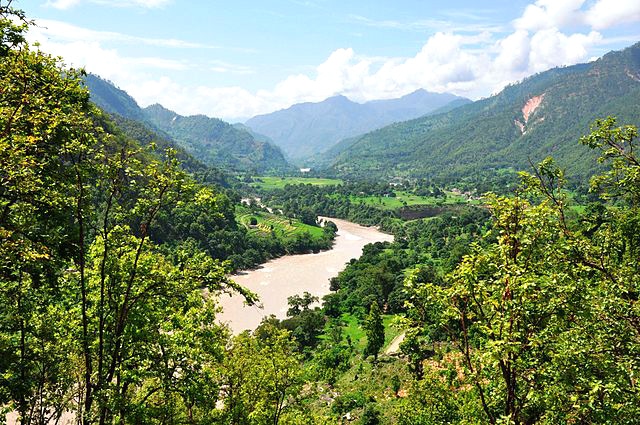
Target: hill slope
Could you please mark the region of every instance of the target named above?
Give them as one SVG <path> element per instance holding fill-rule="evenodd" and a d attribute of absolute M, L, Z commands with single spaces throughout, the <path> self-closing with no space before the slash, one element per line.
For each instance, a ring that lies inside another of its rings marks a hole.
<path fill-rule="evenodd" d="M 259 141 L 249 132 L 239 129 L 224 121 L 202 115 L 184 117 L 157 104 L 155 104 L 143 109 L 146 119 L 155 126 L 170 135 L 174 140 L 197 158 L 208 164 L 213 164 L 240 171 L 247 170 L 259 172 L 275 171 L 287 169 L 289 165 L 278 147 L 266 141 Z"/>
<path fill-rule="evenodd" d="M 343 96 L 335 96 L 318 103 L 303 103 L 294 105 L 287 109 L 251 118 L 245 124 L 258 133 L 268 136 L 290 156 L 297 159 L 305 158 L 328 149 L 343 139 L 359 135 L 394 122 L 416 118 L 444 106 L 453 101 L 467 100 L 450 94 L 438 94 L 420 90 L 398 99 L 372 101 L 362 104 L 356 103 Z"/>
<path fill-rule="evenodd" d="M 589 132 L 589 125 L 596 119 L 611 115 L 617 116 L 621 124 L 640 124 L 640 43 L 622 51 L 609 53 L 595 62 L 546 71 L 506 88 L 498 95 L 460 107 L 453 111 L 392 125 L 367 134 L 334 149 L 333 167 L 340 175 L 395 175 L 436 176 L 451 179 L 473 176 L 479 173 L 492 173 L 501 168 L 529 169 L 531 162 L 537 162 L 549 155 L 553 155 L 572 177 L 586 177 L 592 173 L 592 161 L 586 159 L 595 154 L 577 144 L 579 137 Z"/>
<path fill-rule="evenodd" d="M 159 105 L 155 105 L 142 109 L 131 96 L 111 83 L 96 76 L 90 74 L 85 77 L 85 83 L 91 92 L 91 100 L 104 110 L 116 116 L 143 123 L 152 131 L 158 134 L 160 138 L 171 140 L 184 149 L 198 160 L 210 166 L 221 167 L 237 171 L 252 171 L 261 172 L 285 170 L 290 167 L 279 148 L 267 140 L 259 140 L 246 130 L 237 128 L 221 120 L 207 117 L 203 115 L 184 117 Z"/>

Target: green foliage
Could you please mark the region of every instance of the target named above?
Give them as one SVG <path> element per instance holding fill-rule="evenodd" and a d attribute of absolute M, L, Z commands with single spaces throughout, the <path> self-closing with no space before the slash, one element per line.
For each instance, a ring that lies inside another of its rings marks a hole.
<path fill-rule="evenodd" d="M 253 135 L 246 131 L 237 128 L 221 120 L 200 115 L 183 117 L 156 104 L 142 110 L 147 122 L 170 135 L 180 146 L 207 165 L 218 166 L 222 164 L 228 169 L 233 171 L 276 172 L 291 170 L 279 148 L 271 143 L 257 140 Z"/>
<path fill-rule="evenodd" d="M 264 176 L 257 177 L 253 177 L 250 186 L 261 190 L 283 189 L 288 185 L 297 185 L 301 184 L 305 185 L 309 184 L 315 186 L 333 186 L 341 184 L 343 180 L 326 178 L 302 177 L 286 177 Z"/>
<path fill-rule="evenodd" d="M 366 405 L 360 420 L 360 424 L 365 425 L 380 425 L 380 414 L 379 412 L 373 403 L 371 403 Z"/>
<path fill-rule="evenodd" d="M 156 226 L 162 211 L 170 206 L 194 213 L 198 207 L 208 209 L 207 220 L 226 220 L 229 200 L 209 188 L 200 187 L 180 169 L 173 150 L 161 155 L 144 149 L 118 131 L 113 133 L 114 123 L 89 103 L 89 95 L 81 84 L 81 73 L 61 66 L 58 61 L 27 46 L 7 44 L 7 52 L 0 60 L 0 74 L 3 89 L 0 98 L 0 179 L 0 359 L 0 403 L 18 412 L 20 423 L 46 423 L 58 421 L 63 412 L 72 412 L 81 423 L 107 422 L 146 423 L 188 420 L 192 423 L 209 423 L 218 397 L 219 379 L 217 373 L 224 350 L 225 332 L 215 322 L 215 299 L 203 297 L 203 288 L 212 293 L 240 288 L 226 280 L 227 267 L 190 243 L 177 241 L 173 248 L 157 245 L 163 242 Z M 175 237 L 187 239 L 185 232 L 178 230 Z M 3 14 L 3 31 L 9 27 Z"/>
<path fill-rule="evenodd" d="M 600 151 L 599 163 L 610 163 L 610 170 L 602 174 L 592 177 L 591 186 L 594 191 L 603 193 L 607 199 L 623 197 L 634 206 L 637 206 L 639 201 L 637 188 L 640 187 L 640 163 L 634 154 L 634 140 L 639 134 L 636 126 L 614 127 L 617 120 L 611 116 L 606 119 L 597 121 L 593 124 L 591 134 L 580 139 L 581 143 L 589 147 Z"/>
<path fill-rule="evenodd" d="M 629 202 L 622 208 L 589 208 L 581 221 L 568 221 L 563 173 L 548 158 L 535 169 L 535 175 L 522 174 L 523 186 L 519 195 L 511 198 L 492 196 L 489 203 L 493 218 L 492 229 L 484 246 L 476 245 L 442 284 L 436 280 L 409 278 L 405 285 L 410 292 L 410 320 L 424 331 L 410 337 L 406 352 L 420 357 L 416 336 L 423 335 L 446 343 L 457 350 L 456 358 L 460 368 L 455 379 L 461 388 L 473 388 L 471 393 L 482 410 L 480 419 L 495 423 L 509 422 L 516 423 L 600 422 L 632 423 L 637 414 L 638 393 L 631 382 L 637 370 L 638 337 L 633 323 L 637 320 L 637 296 L 637 276 L 636 237 L 637 213 L 634 200 L 640 187 L 624 176 L 633 176 L 637 165 L 633 151 L 635 129 L 614 129 L 612 119 L 598 124 L 593 134 L 585 139 L 592 147 L 603 149 L 603 159 L 611 158 L 614 169 L 595 181 L 607 183 L 609 196 L 616 195 Z M 612 150 L 611 146 L 622 146 L 626 148 Z"/>
<path fill-rule="evenodd" d="M 384 327 L 380 308 L 377 302 L 373 301 L 371 305 L 369 312 L 364 321 L 362 326 L 366 333 L 367 341 L 364 352 L 365 356 L 374 355 L 374 361 L 377 361 L 378 355 L 384 344 L 385 337 L 384 332 Z"/>
<path fill-rule="evenodd" d="M 222 391 L 224 399 L 224 407 L 222 411 L 223 423 L 236 424 L 277 424 L 285 411 L 295 407 L 295 396 L 298 392 L 301 384 L 301 369 L 295 345 L 291 340 L 287 331 L 266 325 L 258 338 L 245 333 L 233 338 L 231 347 L 227 351 L 222 372 Z"/>

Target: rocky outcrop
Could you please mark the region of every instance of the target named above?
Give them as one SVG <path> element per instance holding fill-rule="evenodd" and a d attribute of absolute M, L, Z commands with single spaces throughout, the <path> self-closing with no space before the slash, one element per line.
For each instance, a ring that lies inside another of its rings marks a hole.
<path fill-rule="evenodd" d="M 525 104 L 522 109 L 522 112 L 525 124 L 528 122 L 529 118 L 541 104 L 544 98 L 545 94 L 544 93 L 540 95 L 530 98 Z"/>

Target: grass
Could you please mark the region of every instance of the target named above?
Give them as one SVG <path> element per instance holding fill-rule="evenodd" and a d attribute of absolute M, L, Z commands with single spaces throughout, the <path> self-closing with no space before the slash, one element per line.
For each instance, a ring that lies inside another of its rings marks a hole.
<path fill-rule="evenodd" d="M 393 376 L 397 376 L 400 382 L 400 389 L 406 394 L 411 388 L 412 377 L 404 359 L 381 355 L 375 365 L 371 360 L 362 358 L 361 353 L 367 340 L 355 316 L 348 314 L 340 316 L 346 324 L 344 331 L 351 339 L 356 350 L 351 360 L 351 367 L 345 372 L 339 375 L 333 385 L 317 386 L 317 392 L 307 405 L 312 411 L 332 413 L 337 420 L 349 410 L 353 423 L 360 423 L 366 406 L 375 400 L 380 414 L 380 423 L 398 423 L 399 407 L 402 399 L 396 396 L 392 389 Z M 391 327 L 390 322 L 397 316 L 393 315 L 384 315 L 383 319 L 385 326 L 385 347 L 380 351 L 384 352 L 385 348 L 399 332 L 396 328 Z M 335 411 L 333 405 L 327 410 L 326 398 L 348 400 L 352 400 L 351 406 L 340 411 Z"/>
<path fill-rule="evenodd" d="M 268 235 L 273 231 L 276 235 L 287 238 L 299 233 L 307 231 L 313 238 L 320 238 L 323 234 L 323 228 L 308 225 L 295 219 L 291 219 L 287 217 L 262 211 L 251 211 L 250 209 L 240 206 L 236 207 L 236 221 L 247 228 L 249 232 L 254 233 Z M 257 225 L 250 225 L 252 217 L 256 219 Z"/>
<path fill-rule="evenodd" d="M 446 198 L 438 198 L 434 197 L 420 196 L 404 191 L 395 191 L 396 197 L 366 196 L 351 196 L 349 200 L 353 203 L 362 203 L 383 209 L 391 210 L 400 208 L 404 206 L 421 205 L 447 205 L 465 203 L 479 203 L 480 201 L 473 200 L 469 201 L 466 197 L 450 192 L 446 192 Z"/>
<path fill-rule="evenodd" d="M 343 314 L 341 318 L 345 324 L 345 326 L 343 330 L 345 335 L 349 337 L 354 345 L 359 350 L 365 349 L 366 339 L 365 331 L 361 328 L 361 324 L 356 316 L 349 314 Z M 397 335 L 401 333 L 401 331 L 395 327 L 391 326 L 392 320 L 396 318 L 396 315 L 383 315 L 383 322 L 385 330 L 385 341 L 384 346 L 381 350 L 382 353 L 386 348 Z"/>
<path fill-rule="evenodd" d="M 310 184 L 316 186 L 325 186 L 342 184 L 343 181 L 339 179 L 319 178 L 303 177 L 284 177 L 262 176 L 253 177 L 254 182 L 250 183 L 252 187 L 264 190 L 280 189 L 284 188 L 287 184 L 295 185 L 296 184 Z"/>

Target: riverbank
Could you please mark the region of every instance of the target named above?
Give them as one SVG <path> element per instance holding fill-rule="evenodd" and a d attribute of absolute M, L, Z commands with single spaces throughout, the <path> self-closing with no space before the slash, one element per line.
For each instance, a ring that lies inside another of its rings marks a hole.
<path fill-rule="evenodd" d="M 308 292 L 320 298 L 329 293 L 329 279 L 337 275 L 352 258 L 358 258 L 361 254 L 364 246 L 371 243 L 393 240 L 393 236 L 382 232 L 372 227 L 365 227 L 345 220 L 326 218 L 336 224 L 338 231 L 332 249 L 317 253 L 285 256 L 270 261 L 255 270 L 243 271 L 231 277 L 235 282 L 258 294 L 261 306 L 244 306 L 240 296 L 221 295 L 220 303 L 224 311 L 217 316 L 220 322 L 228 324 L 232 331 L 236 334 L 246 329 L 252 330 L 256 328 L 263 317 L 272 314 L 281 319 L 286 318 L 287 298 L 293 295 Z"/>

